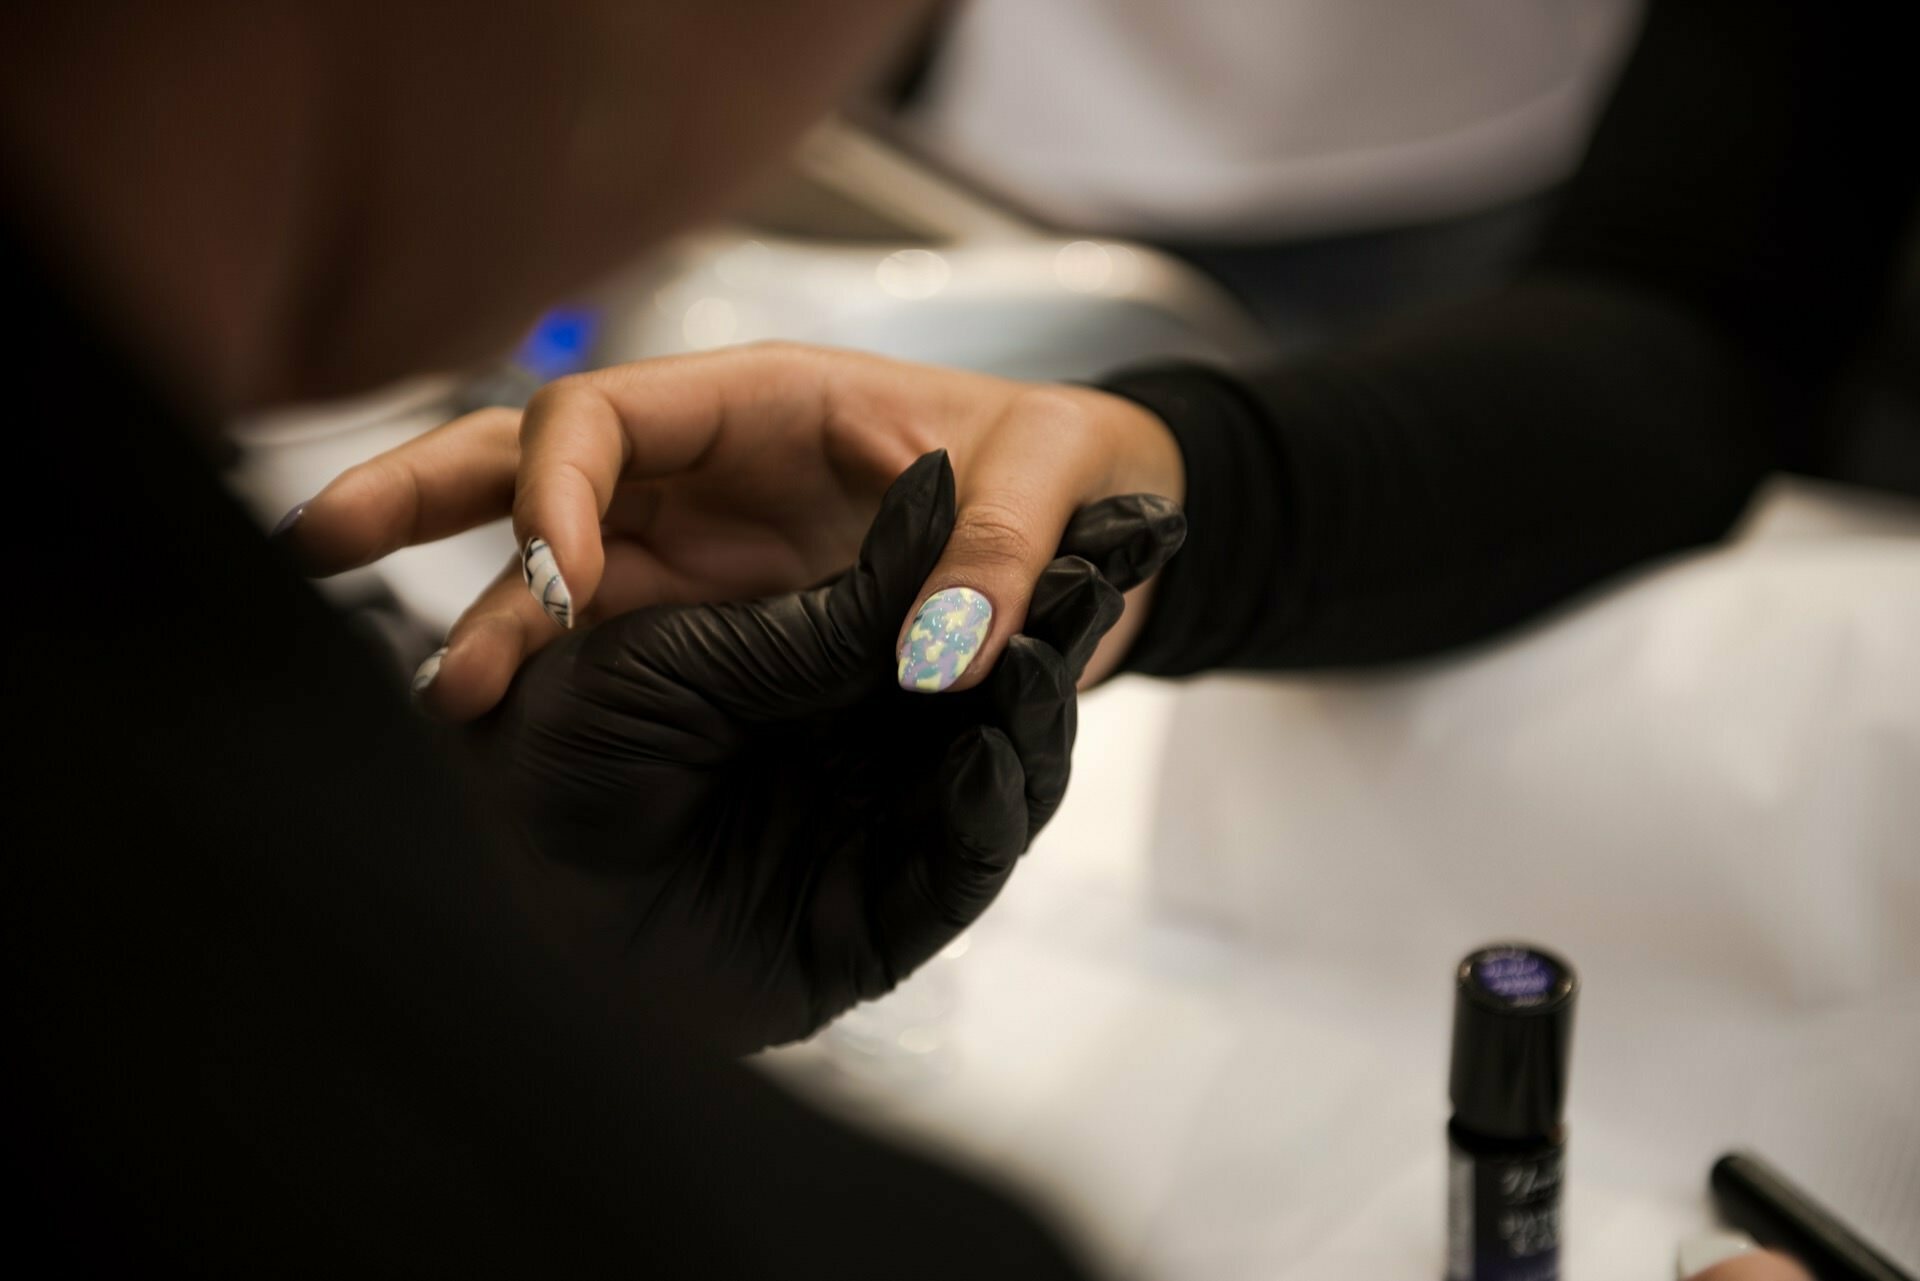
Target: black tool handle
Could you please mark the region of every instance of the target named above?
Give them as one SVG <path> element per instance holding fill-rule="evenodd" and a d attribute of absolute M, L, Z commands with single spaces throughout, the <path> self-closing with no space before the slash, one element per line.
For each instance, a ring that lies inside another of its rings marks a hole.
<path fill-rule="evenodd" d="M 1711 1169 L 1710 1186 L 1720 1214 L 1730 1224 L 1747 1232 L 1761 1244 L 1795 1256 L 1819 1281 L 1915 1281 L 1912 1275 L 1861 1239 L 1851 1228 L 1763 1159 L 1751 1153 L 1737 1152 L 1722 1156 Z"/>

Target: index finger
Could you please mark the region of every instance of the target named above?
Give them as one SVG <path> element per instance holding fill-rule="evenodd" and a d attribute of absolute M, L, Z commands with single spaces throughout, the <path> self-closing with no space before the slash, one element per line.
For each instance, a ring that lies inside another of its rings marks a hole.
<path fill-rule="evenodd" d="M 518 457 L 519 415 L 511 409 L 485 409 L 452 421 L 346 470 L 282 522 L 285 542 L 308 571 L 324 576 L 368 564 L 404 547 L 444 538 L 500 518 L 511 508 Z"/>

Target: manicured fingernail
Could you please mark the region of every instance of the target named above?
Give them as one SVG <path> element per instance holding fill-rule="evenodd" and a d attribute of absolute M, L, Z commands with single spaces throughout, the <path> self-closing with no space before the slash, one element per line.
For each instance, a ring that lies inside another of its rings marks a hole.
<path fill-rule="evenodd" d="M 449 648 L 444 646 L 425 659 L 416 670 L 411 682 L 411 693 L 416 700 L 422 697 L 436 680 Z"/>
<path fill-rule="evenodd" d="M 529 539 L 522 553 L 523 574 L 529 590 L 550 618 L 563 628 L 570 628 L 572 619 L 571 596 L 550 546 L 544 538 L 534 537 Z"/>
<path fill-rule="evenodd" d="M 309 502 L 301 502 L 285 513 L 269 533 L 269 539 L 278 539 L 291 531 L 304 515 Z"/>
<path fill-rule="evenodd" d="M 1757 1245 L 1751 1238 L 1736 1233 L 1712 1232 L 1685 1238 L 1678 1247 L 1676 1274 L 1683 1281 L 1696 1276 L 1724 1261 L 1755 1250 Z"/>
<path fill-rule="evenodd" d="M 898 683 L 904 690 L 936 694 L 949 688 L 965 673 L 989 631 L 993 610 L 991 603 L 982 593 L 958 586 L 934 593 L 923 602 L 899 647 L 898 656 Z"/>

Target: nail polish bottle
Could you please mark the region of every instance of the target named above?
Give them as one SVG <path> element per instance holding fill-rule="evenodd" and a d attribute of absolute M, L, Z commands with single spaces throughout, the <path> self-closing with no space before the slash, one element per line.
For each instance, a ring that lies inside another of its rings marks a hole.
<path fill-rule="evenodd" d="M 1573 968 L 1555 954 L 1528 945 L 1504 944 L 1482 948 L 1464 958 L 1457 969 L 1450 1079 L 1449 1178 L 1447 1281 L 1558 1281 L 1566 1131 L 1562 1122 L 1577 981 Z"/>

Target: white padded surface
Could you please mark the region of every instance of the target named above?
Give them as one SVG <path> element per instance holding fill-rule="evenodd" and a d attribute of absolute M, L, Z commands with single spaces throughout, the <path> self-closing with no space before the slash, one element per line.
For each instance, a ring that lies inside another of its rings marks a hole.
<path fill-rule="evenodd" d="M 1210 680 L 1183 687 L 1124 681 L 1087 699 L 1074 793 L 959 959 L 945 960 L 843 1032 L 768 1058 L 770 1067 L 875 1123 L 936 1140 L 1036 1188 L 1116 1276 L 1303 1281 L 1435 1277 L 1442 1257 L 1443 1139 L 1451 964 L 1476 943 L 1516 934 L 1554 945 L 1575 960 L 1585 981 L 1573 1060 L 1567 1275 L 1585 1281 L 1671 1276 L 1676 1240 L 1709 1225 L 1704 1176 L 1714 1156 L 1737 1144 L 1763 1151 L 1911 1265 L 1920 1263 L 1920 512 L 1792 485 L 1772 494 L 1739 544 L 1653 570 L 1522 636 L 1424 670 L 1368 679 Z M 844 1038 L 880 1030 L 906 1047 L 883 1072 L 848 1073 Z"/>

